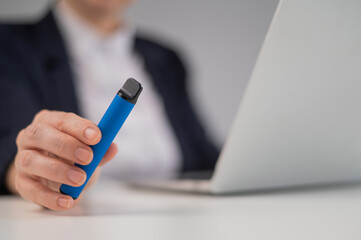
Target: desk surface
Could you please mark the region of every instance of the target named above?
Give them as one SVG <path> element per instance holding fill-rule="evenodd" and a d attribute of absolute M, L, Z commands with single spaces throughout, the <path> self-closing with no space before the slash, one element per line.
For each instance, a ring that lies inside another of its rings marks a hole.
<path fill-rule="evenodd" d="M 361 239 L 361 184 L 353 184 L 330 187 L 319 187 L 287 191 L 270 191 L 231 196 L 216 197 L 190 194 L 153 191 L 130 188 L 115 182 L 99 182 L 87 195 L 83 202 L 71 210 L 64 212 L 55 212 L 42 209 L 34 204 L 25 201 L 17 197 L 0 197 L 0 239 L 8 239 L 98 239 L 246 239 L 328 239 Z"/>

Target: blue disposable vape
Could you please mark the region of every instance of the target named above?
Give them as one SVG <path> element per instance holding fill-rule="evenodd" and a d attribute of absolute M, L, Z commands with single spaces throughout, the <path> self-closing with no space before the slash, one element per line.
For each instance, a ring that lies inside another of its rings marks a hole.
<path fill-rule="evenodd" d="M 87 178 L 85 182 L 82 186 L 76 187 L 71 186 L 64 184 L 61 185 L 60 190 L 61 193 L 71 196 L 73 199 L 77 199 L 80 194 L 108 149 L 120 129 L 135 105 L 136 102 L 142 90 L 142 85 L 133 78 L 129 78 L 114 98 L 98 125 L 99 128 L 102 134 L 102 137 L 99 143 L 91 147 L 93 151 L 93 158 L 91 163 L 87 165 L 82 165 L 76 164 L 74 165 L 84 170 L 87 174 Z"/>

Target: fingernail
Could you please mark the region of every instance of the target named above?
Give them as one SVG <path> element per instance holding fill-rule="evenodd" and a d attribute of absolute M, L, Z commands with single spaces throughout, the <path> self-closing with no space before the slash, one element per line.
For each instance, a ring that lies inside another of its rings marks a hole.
<path fill-rule="evenodd" d="M 66 208 L 70 208 L 70 200 L 66 198 L 61 197 L 57 199 L 57 203 L 59 207 Z"/>
<path fill-rule="evenodd" d="M 93 128 L 87 128 L 84 133 L 87 139 L 88 138 L 90 140 L 95 140 L 98 134 L 98 132 Z"/>
<path fill-rule="evenodd" d="M 84 181 L 85 177 L 84 173 L 83 173 L 80 171 L 74 169 L 70 169 L 69 171 L 68 169 L 67 175 L 68 179 L 73 182 L 73 183 L 78 184 Z"/>
<path fill-rule="evenodd" d="M 79 147 L 79 148 L 76 149 L 74 155 L 75 153 L 76 158 L 78 159 L 84 163 L 88 164 L 92 159 L 92 152 L 87 149 Z"/>

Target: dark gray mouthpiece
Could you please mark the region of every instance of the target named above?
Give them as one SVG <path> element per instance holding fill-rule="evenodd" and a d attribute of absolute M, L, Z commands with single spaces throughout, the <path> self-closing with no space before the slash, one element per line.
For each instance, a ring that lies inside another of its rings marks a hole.
<path fill-rule="evenodd" d="M 127 101 L 134 104 L 136 103 L 139 96 L 143 89 L 140 83 L 134 79 L 133 78 L 129 78 L 125 83 L 122 88 L 118 91 L 118 95 Z"/>

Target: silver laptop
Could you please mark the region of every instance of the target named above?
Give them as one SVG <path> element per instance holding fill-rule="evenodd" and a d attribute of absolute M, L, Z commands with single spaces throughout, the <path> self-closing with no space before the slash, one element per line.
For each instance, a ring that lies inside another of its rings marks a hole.
<path fill-rule="evenodd" d="M 252 75 L 227 140 L 223 148 L 212 177 L 207 180 L 196 180 L 192 179 L 138 182 L 137 185 L 167 189 L 189 191 L 199 191 L 218 194 L 273 188 L 299 186 L 349 181 L 357 181 L 361 179 L 361 16 L 361 1 L 353 0 L 332 0 L 328 1 L 316 0 L 281 0 L 276 11 L 265 39 Z"/>

